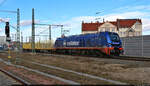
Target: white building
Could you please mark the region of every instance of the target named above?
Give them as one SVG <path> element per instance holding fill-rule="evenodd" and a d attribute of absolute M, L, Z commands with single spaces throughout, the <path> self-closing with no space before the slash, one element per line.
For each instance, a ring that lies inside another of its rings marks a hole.
<path fill-rule="evenodd" d="M 111 21 L 101 22 L 103 23 L 98 22 L 92 23 L 93 22 L 89 23 L 86 23 L 82 22 L 82 34 L 90 33 L 94 33 L 104 31 L 115 32 L 119 34 L 121 38 L 122 37 L 133 36 L 138 36 L 142 35 L 142 23 L 140 19 L 118 19 L 115 21 Z"/>
<path fill-rule="evenodd" d="M 0 36 L 0 45 L 2 45 L 6 44 L 6 36 Z"/>

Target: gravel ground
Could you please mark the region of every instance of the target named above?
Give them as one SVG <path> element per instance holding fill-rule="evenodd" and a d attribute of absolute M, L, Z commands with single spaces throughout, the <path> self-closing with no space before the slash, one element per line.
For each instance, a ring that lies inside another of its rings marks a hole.
<path fill-rule="evenodd" d="M 71 56 L 66 56 L 62 57 L 56 56 L 49 56 L 51 55 L 44 56 L 43 54 L 39 55 L 31 54 L 27 53 L 23 53 L 19 55 L 19 58 L 25 59 L 30 61 L 37 62 L 44 64 L 51 65 L 63 68 L 68 69 L 75 71 L 81 72 L 98 76 L 114 80 L 118 80 L 124 82 L 130 83 L 133 84 L 137 84 L 150 83 L 150 78 L 149 80 L 150 74 L 150 62 L 138 61 L 131 61 L 115 59 L 101 58 L 94 58 L 80 57 L 82 58 L 75 56 L 77 57 Z M 6 55 L 7 54 L 1 54 L 4 60 Z M 15 58 L 15 54 L 12 54 L 13 58 Z"/>
<path fill-rule="evenodd" d="M 0 73 L 0 86 L 8 86 L 16 84 L 20 85 L 19 84 L 21 83 L 19 83 L 13 79 L 1 72 Z"/>
<path fill-rule="evenodd" d="M 22 68 L 17 68 L 13 66 L 7 65 L 3 63 L 0 63 L 0 65 L 3 69 L 12 73 L 17 76 L 18 76 L 26 81 L 30 82 L 31 84 L 35 84 L 39 85 L 37 84 L 46 85 L 61 84 L 66 84 L 57 80 L 46 77 L 43 76 L 34 72 L 28 71 Z"/>

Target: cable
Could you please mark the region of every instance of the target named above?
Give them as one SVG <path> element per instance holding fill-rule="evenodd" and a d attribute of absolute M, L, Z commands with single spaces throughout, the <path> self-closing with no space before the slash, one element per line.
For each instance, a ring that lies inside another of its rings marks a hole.
<path fill-rule="evenodd" d="M 3 0 L 0 2 L 0 6 L 2 6 L 6 1 L 7 0 Z"/>
<path fill-rule="evenodd" d="M 4 10 L 0 10 L 0 12 L 4 12 L 11 13 L 17 13 L 17 11 L 12 11 Z"/>

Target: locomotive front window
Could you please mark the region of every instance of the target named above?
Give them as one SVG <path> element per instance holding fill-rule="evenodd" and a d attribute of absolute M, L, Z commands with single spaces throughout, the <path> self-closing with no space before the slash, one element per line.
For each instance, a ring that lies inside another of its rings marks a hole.
<path fill-rule="evenodd" d="M 119 42 L 120 40 L 119 36 L 117 35 L 119 34 L 111 33 L 110 34 L 110 39 L 114 42 Z"/>

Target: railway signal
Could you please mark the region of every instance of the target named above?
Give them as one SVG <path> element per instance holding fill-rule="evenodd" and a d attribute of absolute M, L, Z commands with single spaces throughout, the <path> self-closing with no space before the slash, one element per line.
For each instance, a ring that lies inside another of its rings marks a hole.
<path fill-rule="evenodd" d="M 8 41 L 9 43 L 10 39 L 10 33 L 9 22 L 6 22 L 5 31 L 6 37 L 6 41 Z"/>
<path fill-rule="evenodd" d="M 10 37 L 9 31 L 10 33 L 9 26 L 9 22 L 6 22 L 5 31 L 6 37 Z"/>
<path fill-rule="evenodd" d="M 8 58 L 10 59 L 11 58 L 10 51 L 10 33 L 9 22 L 6 22 L 5 31 L 6 36 L 6 40 L 8 43 Z"/>

